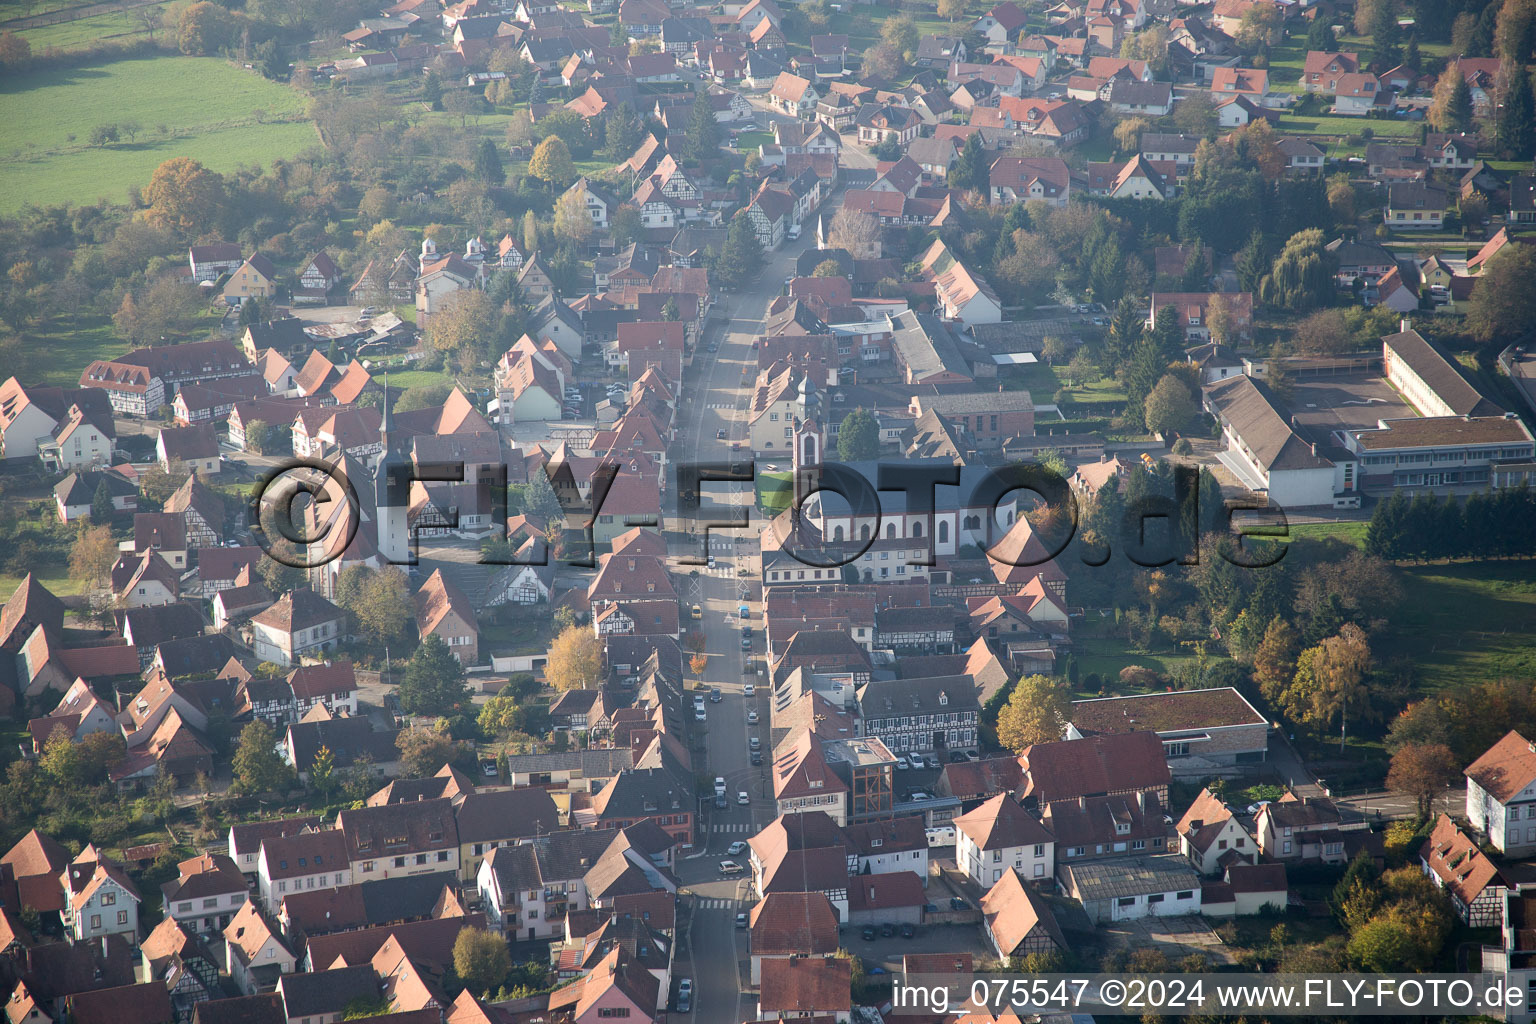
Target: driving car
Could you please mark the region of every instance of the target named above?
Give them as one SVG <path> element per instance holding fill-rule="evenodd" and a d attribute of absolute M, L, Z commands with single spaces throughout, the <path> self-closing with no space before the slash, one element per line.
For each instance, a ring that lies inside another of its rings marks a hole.
<path fill-rule="evenodd" d="M 724 793 L 726 789 L 726 783 L 723 776 L 716 776 L 714 780 L 714 791 L 718 794 Z"/>
<path fill-rule="evenodd" d="M 755 687 L 753 683 L 748 683 L 743 686 L 743 696 L 747 698 L 753 698 L 755 695 Z"/>
<path fill-rule="evenodd" d="M 724 428 L 718 428 L 716 434 L 716 439 L 721 440 L 726 439 L 727 433 Z"/>
<path fill-rule="evenodd" d="M 724 875 L 731 875 L 740 874 L 743 870 L 741 865 L 731 860 L 722 860 L 719 864 L 719 870 Z"/>
<path fill-rule="evenodd" d="M 707 568 L 712 570 L 716 568 L 716 559 L 714 555 L 710 554 L 707 559 Z"/>
<path fill-rule="evenodd" d="M 752 736 L 749 740 L 749 746 L 751 751 L 759 751 L 761 747 L 761 742 L 760 738 L 756 736 Z"/>
<path fill-rule="evenodd" d="M 748 915 L 745 913 L 737 913 L 735 916 L 735 926 L 739 929 L 746 929 L 748 926 Z"/>
<path fill-rule="evenodd" d="M 743 637 L 750 637 L 752 634 L 752 627 L 749 625 L 745 625 L 741 627 L 740 632 Z"/>
<path fill-rule="evenodd" d="M 746 844 L 741 841 L 737 841 L 730 844 L 727 851 L 730 855 L 734 856 L 743 853 L 746 848 Z"/>
<path fill-rule="evenodd" d="M 710 702 L 718 703 L 723 700 L 723 695 L 718 687 L 712 687 L 710 694 Z"/>
<path fill-rule="evenodd" d="M 757 724 L 759 721 L 759 713 L 755 710 L 748 710 L 746 718 L 748 724 Z"/>
<path fill-rule="evenodd" d="M 715 807 L 718 809 L 725 809 L 728 805 L 728 800 L 725 794 L 723 792 L 717 794 L 715 798 Z"/>
<path fill-rule="evenodd" d="M 707 721 L 707 713 L 701 708 L 695 710 L 695 721 L 701 723 Z"/>
<path fill-rule="evenodd" d="M 737 801 L 738 805 L 750 805 L 750 798 L 747 792 L 743 791 L 739 791 L 737 795 Z"/>

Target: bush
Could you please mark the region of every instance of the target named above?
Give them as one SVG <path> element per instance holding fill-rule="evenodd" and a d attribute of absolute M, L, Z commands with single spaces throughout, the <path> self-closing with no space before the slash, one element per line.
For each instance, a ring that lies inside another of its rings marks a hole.
<path fill-rule="evenodd" d="M 1181 437 L 1176 441 L 1172 447 L 1173 454 L 1185 456 L 1192 454 L 1193 450 L 1191 442 L 1186 438 Z"/>
<path fill-rule="evenodd" d="M 1118 675 L 1119 682 L 1123 685 L 1133 687 L 1149 688 L 1159 685 L 1164 681 L 1164 677 L 1159 673 L 1147 667 L 1132 664 L 1121 669 Z"/>

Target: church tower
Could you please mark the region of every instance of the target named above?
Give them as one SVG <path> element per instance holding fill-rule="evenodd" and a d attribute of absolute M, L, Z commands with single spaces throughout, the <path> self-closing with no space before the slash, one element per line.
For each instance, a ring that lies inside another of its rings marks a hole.
<path fill-rule="evenodd" d="M 797 508 L 804 498 L 820 488 L 821 466 L 823 459 L 824 433 L 820 425 L 819 396 L 808 372 L 802 375 L 798 388 L 796 419 L 793 438 L 792 467 Z"/>
<path fill-rule="evenodd" d="M 390 402 L 387 375 L 384 380 L 380 437 L 382 449 L 375 472 L 374 479 L 377 537 L 376 547 L 381 557 L 391 564 L 408 564 L 411 556 L 408 516 L 410 497 L 407 460 L 392 447 L 390 433 L 391 427 Z"/>

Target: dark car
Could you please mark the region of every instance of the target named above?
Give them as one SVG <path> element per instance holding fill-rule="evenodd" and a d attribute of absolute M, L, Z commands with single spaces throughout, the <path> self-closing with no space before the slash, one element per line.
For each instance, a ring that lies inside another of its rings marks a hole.
<path fill-rule="evenodd" d="M 763 762 L 763 758 L 760 751 L 755 751 L 751 753 L 750 762 L 752 766 L 761 766 Z"/>
<path fill-rule="evenodd" d="M 913 925 L 909 923 L 903 923 L 900 928 L 900 936 L 904 939 L 910 939 L 914 938 L 916 933 Z"/>
<path fill-rule="evenodd" d="M 968 908 L 968 904 L 965 899 L 958 897 L 952 897 L 949 902 L 951 910 L 964 910 Z"/>
<path fill-rule="evenodd" d="M 715 798 L 715 805 L 717 809 L 724 809 L 728 807 L 728 802 L 726 796 L 722 793 L 718 793 Z"/>
<path fill-rule="evenodd" d="M 863 940 L 870 941 L 876 938 L 876 930 L 874 926 L 870 925 L 865 925 L 863 928 L 861 933 Z"/>
<path fill-rule="evenodd" d="M 746 637 L 752 637 L 752 627 L 749 625 L 743 625 L 740 630 L 741 636 Z"/>
<path fill-rule="evenodd" d="M 887 938 L 892 937 L 896 934 L 895 926 L 888 922 L 881 925 L 881 936 Z"/>
<path fill-rule="evenodd" d="M 967 759 L 963 751 L 952 751 L 949 755 L 949 761 L 952 763 L 966 763 Z"/>
<path fill-rule="evenodd" d="M 722 440 L 726 439 L 727 433 L 724 428 L 719 428 L 721 429 L 717 429 L 716 438 Z"/>

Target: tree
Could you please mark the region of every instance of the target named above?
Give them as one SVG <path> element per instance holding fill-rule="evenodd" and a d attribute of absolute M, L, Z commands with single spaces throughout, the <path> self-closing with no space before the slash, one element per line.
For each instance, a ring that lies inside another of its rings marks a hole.
<path fill-rule="evenodd" d="M 865 73 L 889 79 L 897 76 L 902 70 L 904 61 L 903 56 L 897 48 L 883 43 L 878 43 L 867 48 L 861 56 L 861 68 Z"/>
<path fill-rule="evenodd" d="M 469 701 L 469 692 L 462 666 L 441 638 L 430 634 L 413 652 L 397 689 L 401 710 L 410 715 L 447 715 Z"/>
<path fill-rule="evenodd" d="M 623 161 L 633 153 L 644 135 L 644 125 L 632 104 L 625 102 L 618 105 L 609 117 L 605 126 L 604 135 L 610 157 L 616 161 Z"/>
<path fill-rule="evenodd" d="M 593 231 L 593 222 L 587 207 L 585 190 L 579 184 L 564 192 L 555 205 L 553 226 L 557 238 L 568 243 L 578 250 L 585 246 Z"/>
<path fill-rule="evenodd" d="M 840 429 L 837 445 L 838 456 L 844 463 L 873 460 L 879 454 L 879 438 L 878 425 L 874 416 L 862 407 L 857 407 L 844 419 Z"/>
<path fill-rule="evenodd" d="M 1224 344 L 1231 341 L 1234 324 L 1233 312 L 1229 301 L 1223 293 L 1214 293 L 1209 300 L 1206 313 L 1206 325 L 1213 342 Z"/>
<path fill-rule="evenodd" d="M 112 496 L 104 478 L 98 485 L 93 495 L 91 514 L 91 518 L 93 522 L 102 524 L 109 523 L 112 518 L 114 509 Z"/>
<path fill-rule="evenodd" d="M 474 167 L 476 177 L 487 184 L 499 186 L 505 182 L 506 174 L 497 147 L 491 139 L 485 138 L 481 142 L 476 151 Z"/>
<path fill-rule="evenodd" d="M 1070 699 L 1068 693 L 1047 676 L 1037 674 L 1021 678 L 1015 685 L 1006 704 L 999 713 L 997 728 L 999 742 L 1007 749 L 1019 753 L 1032 744 L 1059 741 L 1070 717 Z"/>
<path fill-rule="evenodd" d="M 1210 96 L 1204 92 L 1196 91 L 1187 94 L 1178 101 L 1173 116 L 1175 124 L 1181 132 L 1204 138 L 1214 134 L 1218 123 L 1216 110 Z"/>
<path fill-rule="evenodd" d="M 559 136 L 553 135 L 547 137 L 537 146 L 529 163 L 529 174 L 543 181 L 551 187 L 563 188 L 576 178 L 576 172 L 569 149 L 566 144 Z"/>
<path fill-rule="evenodd" d="M 686 129 L 685 139 L 688 153 L 696 160 L 701 161 L 711 158 L 718 154 L 720 147 L 720 129 L 706 94 L 699 94 L 695 100 Z"/>
<path fill-rule="evenodd" d="M 1142 132 L 1147 128 L 1149 123 L 1146 119 L 1138 117 L 1127 117 L 1114 126 L 1113 136 L 1118 150 L 1122 153 L 1136 153 L 1139 149 L 1139 142 Z"/>
<path fill-rule="evenodd" d="M 936 11 L 939 17 L 948 19 L 952 26 L 956 19 L 965 15 L 966 11 L 966 5 L 965 0 L 938 0 Z"/>
<path fill-rule="evenodd" d="M 990 162 L 986 153 L 982 146 L 979 131 L 968 136 L 956 157 L 948 172 L 948 183 L 952 188 L 969 189 L 987 195 L 990 189 Z"/>
<path fill-rule="evenodd" d="M 845 207 L 839 209 L 832 219 L 829 241 L 832 247 L 845 250 L 856 259 L 879 257 L 881 241 L 881 231 L 877 220 L 870 214 Z"/>
<path fill-rule="evenodd" d="M 1344 225 L 1354 224 L 1355 218 L 1355 198 L 1354 189 L 1347 174 L 1340 173 L 1331 176 L 1327 179 L 1326 194 L 1330 213 L 1337 224 Z"/>
<path fill-rule="evenodd" d="M 1310 228 L 1296 233 L 1287 242 L 1268 275 L 1260 282 L 1260 298 L 1268 304 L 1298 312 L 1306 312 L 1319 306 L 1327 305 L 1333 294 L 1333 275 L 1335 263 L 1330 253 L 1326 252 L 1324 235 L 1320 229 Z"/>
<path fill-rule="evenodd" d="M 640 238 L 642 229 L 641 217 L 637 208 L 631 204 L 626 203 L 620 205 L 610 216 L 610 232 L 615 248 L 624 248 Z"/>
<path fill-rule="evenodd" d="M 1471 93 L 1464 76 L 1456 64 L 1452 64 L 1438 77 L 1428 114 L 1428 120 L 1437 132 L 1464 132 L 1471 127 L 1473 110 Z"/>
<path fill-rule="evenodd" d="M 1196 406 L 1189 389 L 1184 382 L 1171 374 L 1162 377 L 1145 399 L 1145 420 L 1148 431 L 1157 434 L 1166 435 L 1180 431 L 1195 414 Z"/>
<path fill-rule="evenodd" d="M 462 367 L 472 366 L 489 356 L 492 343 L 499 335 L 500 315 L 493 302 L 485 292 L 474 288 L 466 288 L 448 295 L 431 319 L 428 334 L 434 347 L 451 356 Z"/>
<path fill-rule="evenodd" d="M 97 583 L 106 579 L 118 557 L 117 545 L 108 525 L 98 525 L 81 530 L 72 547 L 70 557 L 70 571 L 75 578 L 93 583 Z"/>
<path fill-rule="evenodd" d="M 1307 49 L 1325 52 L 1336 52 L 1338 45 L 1337 36 L 1331 23 L 1331 19 L 1321 15 L 1314 18 L 1306 37 Z"/>
<path fill-rule="evenodd" d="M 1244 11 L 1240 21 L 1236 39 L 1242 52 L 1251 54 L 1261 52 L 1278 42 L 1282 34 L 1282 17 L 1278 8 L 1267 4 L 1252 6 Z"/>
<path fill-rule="evenodd" d="M 232 758 L 233 782 L 236 791 L 248 795 L 268 793 L 283 794 L 293 787 L 293 768 L 284 761 L 277 751 L 277 737 L 272 728 L 263 720 L 257 718 L 245 726 L 241 732 L 238 746 Z"/>
<path fill-rule="evenodd" d="M 1372 41 L 1372 51 L 1374 63 L 1384 70 L 1393 68 L 1401 62 L 1400 31 L 1394 0 L 1368 0 L 1357 8 L 1357 26 L 1360 15 L 1359 8 L 1367 8 L 1368 26 Z"/>
<path fill-rule="evenodd" d="M 593 688 L 601 676 L 602 666 L 601 648 L 591 630 L 573 625 L 559 633 L 550 645 L 545 672 L 546 679 L 552 687 L 561 691 Z"/>
<path fill-rule="evenodd" d="M 414 727 L 401 730 L 397 736 L 396 746 L 400 753 L 400 760 L 408 777 L 425 778 L 432 776 L 446 765 L 472 761 L 474 754 L 473 745 L 454 741 L 446 728 L 447 720 L 443 719 L 433 728 Z"/>
<path fill-rule="evenodd" d="M 1312 355 L 1331 355 L 1349 351 L 1354 345 L 1342 313 L 1334 308 L 1314 311 L 1297 324 L 1292 336 L 1292 349 L 1298 353 Z"/>
<path fill-rule="evenodd" d="M 512 966 L 509 950 L 505 939 L 482 928 L 462 928 L 455 940 L 453 950 L 454 969 L 461 981 L 474 993 L 489 997 L 506 979 Z"/>
<path fill-rule="evenodd" d="M 919 42 L 919 33 L 915 22 L 909 15 L 901 14 L 886 19 L 881 25 L 880 36 L 882 43 L 892 47 L 901 53 L 904 59 L 910 59 L 915 52 Z"/>
<path fill-rule="evenodd" d="M 26 70 L 31 64 L 31 47 L 28 40 L 10 31 L 0 32 L 0 72 L 7 74 L 16 74 Z"/>
<path fill-rule="evenodd" d="M 352 614 L 360 636 L 377 647 L 383 647 L 393 644 L 402 650 L 411 639 L 415 615 L 414 599 L 409 581 L 397 567 L 388 566 L 376 571 L 365 566 L 352 566 L 339 575 L 336 588 L 337 604 Z"/>
<path fill-rule="evenodd" d="M 1466 328 L 1477 340 L 1485 342 L 1500 338 L 1514 338 L 1526 332 L 1536 320 L 1536 289 L 1532 289 L 1529 283 L 1536 279 L 1536 249 L 1526 245 L 1505 245 L 1485 263 L 1477 288 L 1473 291 L 1465 319 Z"/>
<path fill-rule="evenodd" d="M 153 224 L 183 236 L 195 236 L 210 230 L 218 221 L 227 199 L 223 177 L 188 157 L 176 157 L 164 162 L 157 167 L 141 196 L 146 206 L 145 217 Z M 214 7 L 210 2 L 193 5 Z"/>
<path fill-rule="evenodd" d="M 1386 782 L 1389 789 L 1415 796 L 1421 818 L 1431 813 L 1435 797 L 1442 793 L 1460 773 L 1460 763 L 1449 747 L 1442 743 L 1430 744 L 1411 744 L 1400 747 L 1392 756 Z"/>
<path fill-rule="evenodd" d="M 47 739 L 39 764 L 42 769 L 58 786 L 68 789 L 80 784 L 82 774 L 78 747 L 64 726 L 55 727 Z"/>
<path fill-rule="evenodd" d="M 226 8 L 206 0 L 201 0 L 182 10 L 176 26 L 178 47 L 183 54 L 194 55 L 208 55 L 215 54 L 233 44 L 237 28 L 237 20 Z"/>
<path fill-rule="evenodd" d="M 726 239 L 712 269 L 711 278 L 719 277 L 722 282 L 731 287 L 737 287 L 754 278 L 761 268 L 764 261 L 763 246 L 744 211 L 738 211 L 731 221 L 727 231 Z"/>
<path fill-rule="evenodd" d="M 1536 149 L 1536 97 L 1532 94 L 1536 86 L 1536 78 L 1517 69 L 1508 71 L 1496 124 L 1499 148 L 1512 159 L 1528 159 Z"/>
<path fill-rule="evenodd" d="M 1347 733 L 1348 719 L 1351 713 L 1361 714 L 1369 707 L 1369 695 L 1363 684 L 1372 662 L 1365 632 L 1352 623 L 1346 623 L 1336 636 L 1325 639 L 1319 646 L 1307 649 L 1298 659 L 1297 676 L 1293 685 L 1302 690 L 1298 697 L 1307 699 L 1308 703 L 1300 708 L 1303 720 L 1322 726 L 1337 714 L 1340 721 L 1342 751 Z"/>
<path fill-rule="evenodd" d="M 120 137 L 119 125 L 108 123 L 95 125 L 89 133 L 88 140 L 91 145 L 99 147 L 117 142 Z"/>
<path fill-rule="evenodd" d="M 328 799 L 338 781 L 335 775 L 335 758 L 328 746 L 322 745 L 316 751 L 309 769 L 310 785 L 323 799 Z"/>
<path fill-rule="evenodd" d="M 1268 626 L 1253 658 L 1253 676 L 1266 700 L 1276 703 L 1295 675 L 1300 639 L 1296 629 L 1283 619 L 1277 617 Z"/>
<path fill-rule="evenodd" d="M 1531 0 L 1506 0 L 1498 6 L 1495 37 L 1496 55 L 1508 62 L 1524 68 L 1536 45 L 1536 3 Z"/>
<path fill-rule="evenodd" d="M 841 267 L 836 260 L 823 260 L 813 270 L 812 276 L 818 278 L 838 277 L 843 276 Z"/>

